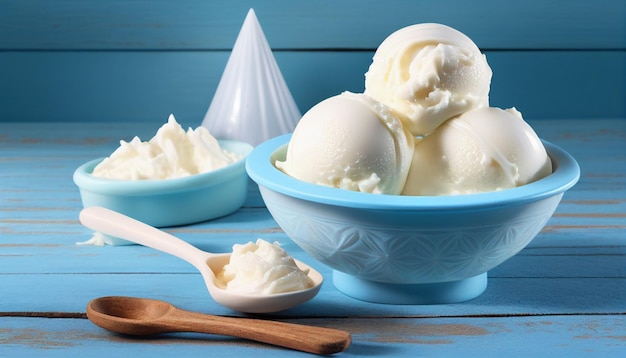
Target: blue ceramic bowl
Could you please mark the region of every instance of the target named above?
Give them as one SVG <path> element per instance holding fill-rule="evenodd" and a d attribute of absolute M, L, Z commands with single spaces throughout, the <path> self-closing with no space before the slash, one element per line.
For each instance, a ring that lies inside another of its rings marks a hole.
<path fill-rule="evenodd" d="M 240 160 L 218 170 L 180 178 L 156 180 L 120 180 L 94 177 L 92 174 L 94 167 L 104 159 L 102 158 L 87 162 L 75 170 L 73 177 L 75 183 L 79 188 L 83 206 L 101 206 L 121 213 L 153 226 L 160 227 L 183 225 L 204 221 L 227 215 L 239 209 L 245 201 L 247 194 L 248 177 L 245 170 L 245 159 L 254 147 L 244 142 L 220 140 L 221 147 L 244 157 Z"/>
<path fill-rule="evenodd" d="M 550 176 L 524 186 L 495 192 L 454 196 L 409 196 L 381 195 L 355 192 L 311 184 L 292 178 L 274 167 L 275 160 L 284 160 L 290 135 L 285 135 L 267 141 L 256 147 L 247 159 L 246 169 L 250 178 L 256 182 L 267 207 L 275 220 L 289 237 L 312 256 L 333 269 L 333 282 L 338 289 L 347 295 L 366 301 L 401 304 L 424 304 L 460 302 L 479 296 L 487 287 L 487 272 L 522 250 L 543 228 L 557 207 L 564 192 L 577 183 L 580 173 L 578 163 L 567 153 L 553 144 L 543 142 L 553 162 L 553 172 Z"/>

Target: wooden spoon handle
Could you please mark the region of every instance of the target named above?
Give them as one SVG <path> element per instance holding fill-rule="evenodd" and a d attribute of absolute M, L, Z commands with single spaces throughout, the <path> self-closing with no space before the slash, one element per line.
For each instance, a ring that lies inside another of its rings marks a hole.
<path fill-rule="evenodd" d="M 180 332 L 194 332 L 215 334 L 238 337 L 316 354 L 331 354 L 343 351 L 350 345 L 351 337 L 349 332 L 335 329 L 274 321 L 257 319 L 226 317 L 210 315 L 187 311 L 179 309 L 175 309 L 166 316 L 168 325 L 174 330 Z"/>

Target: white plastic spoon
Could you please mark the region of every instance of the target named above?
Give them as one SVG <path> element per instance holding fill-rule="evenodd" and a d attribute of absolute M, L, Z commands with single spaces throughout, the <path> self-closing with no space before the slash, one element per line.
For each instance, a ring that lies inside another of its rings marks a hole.
<path fill-rule="evenodd" d="M 114 211 L 101 207 L 94 207 L 83 208 L 79 216 L 80 222 L 85 226 L 95 231 L 134 242 L 178 257 L 188 262 L 198 269 L 203 277 L 208 291 L 215 301 L 224 306 L 240 312 L 253 313 L 267 313 L 281 311 L 299 305 L 311 299 L 319 292 L 323 279 L 320 273 L 302 262 L 294 260 L 301 270 L 308 270 L 308 275 L 313 282 L 313 286 L 304 290 L 284 293 L 270 294 L 244 294 L 230 291 L 220 288 L 216 283 L 216 274 L 229 262 L 230 254 L 216 254 L 203 251 L 184 241 L 170 234 L 134 219 Z"/>

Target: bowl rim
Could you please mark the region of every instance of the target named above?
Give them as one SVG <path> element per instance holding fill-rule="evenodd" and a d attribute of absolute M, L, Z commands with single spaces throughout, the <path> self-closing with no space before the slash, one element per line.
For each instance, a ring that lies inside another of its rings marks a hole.
<path fill-rule="evenodd" d="M 106 158 L 104 157 L 91 160 L 79 166 L 73 173 L 73 180 L 80 189 L 102 194 L 136 196 L 174 193 L 212 186 L 230 180 L 244 168 L 246 159 L 255 147 L 245 142 L 219 139 L 220 147 L 243 156 L 236 161 L 218 169 L 185 177 L 164 179 L 130 180 L 94 177 L 92 174 L 94 167 Z"/>
<path fill-rule="evenodd" d="M 444 196 L 409 196 L 365 193 L 346 190 L 309 183 L 293 178 L 276 168 L 270 160 L 276 153 L 287 146 L 292 134 L 285 134 L 266 141 L 257 146 L 250 154 L 246 161 L 246 170 L 250 178 L 259 185 L 273 191 L 292 197 L 312 202 L 344 207 L 377 210 L 444 210 L 492 207 L 536 201 L 562 193 L 576 184 L 580 176 L 580 167 L 574 158 L 568 153 L 559 147 L 547 141 L 541 140 L 553 163 L 553 174 L 531 183 L 518 187 L 498 191 L 472 194 Z"/>

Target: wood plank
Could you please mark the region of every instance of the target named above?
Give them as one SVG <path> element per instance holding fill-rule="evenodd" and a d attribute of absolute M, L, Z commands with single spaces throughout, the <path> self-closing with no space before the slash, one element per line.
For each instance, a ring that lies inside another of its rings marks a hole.
<path fill-rule="evenodd" d="M 166 254 L 136 245 L 120 247 L 104 247 L 75 245 L 76 239 L 80 240 L 81 236 L 71 235 L 64 235 L 69 238 L 64 241 L 57 240 L 35 242 L 29 241 L 13 243 L 0 242 L 2 262 L 0 272 L 13 275 L 32 274 L 67 274 L 76 273 L 97 274 L 150 273 L 159 274 L 165 272 L 192 274 L 198 273 L 192 266 L 181 260 Z M 613 245 L 591 242 L 584 242 L 578 246 L 556 241 L 550 236 L 541 234 L 536 240 L 544 242 L 542 246 L 533 246 L 522 251 L 490 272 L 491 278 L 508 278 L 512 277 L 531 278 L 607 278 L 626 279 L 626 243 L 615 238 Z M 215 252 L 230 252 L 233 244 L 254 241 L 259 237 L 269 241 L 279 241 L 284 249 L 298 259 L 312 265 L 330 279 L 331 270 L 313 259 L 299 248 L 283 233 L 265 234 L 248 232 L 241 233 L 217 234 L 204 235 L 200 238 L 183 235 L 178 236 L 204 250 Z M 81 239 L 86 240 L 91 234 L 86 234 Z"/>
<path fill-rule="evenodd" d="M 624 314 L 626 310 L 626 278 L 582 277 L 529 277 L 491 277 L 486 291 L 480 296 L 467 302 L 441 305 L 390 305 L 371 303 L 350 298 L 335 289 L 327 269 L 321 268 L 326 280 L 319 294 L 309 302 L 288 310 L 272 314 L 272 316 L 351 317 L 378 317 L 467 316 L 571 314 Z M 207 313 L 234 315 L 239 314 L 217 304 L 210 297 L 200 275 L 195 273 L 165 273 L 172 268 L 165 262 L 162 273 L 144 272 L 94 273 L 0 274 L 0 282 L 3 288 L 3 294 L 0 298 L 0 312 L 83 312 L 88 301 L 101 296 L 118 295 L 142 297 L 166 300 L 183 307 Z M 89 256 L 79 264 L 87 268 Z M 19 296 L 19 300 L 11 299 Z"/>
<path fill-rule="evenodd" d="M 174 114 L 182 125 L 195 127 L 200 124 L 210 104 L 228 57 L 228 52 L 0 52 L 0 121 L 90 122 L 117 123 L 130 120 L 163 123 L 170 113 Z M 527 119 L 616 118 L 626 117 L 626 107 L 623 100 L 626 93 L 626 52 L 601 51 L 587 52 L 568 51 L 552 52 L 487 52 L 487 57 L 494 73 L 490 97 L 492 107 L 517 107 Z M 300 110 L 304 112 L 319 101 L 347 90 L 360 93 L 364 86 L 364 75 L 371 61 L 372 52 L 298 52 L 276 52 L 277 62 Z"/>
<path fill-rule="evenodd" d="M 428 2 L 388 1 L 381 7 L 378 2 L 353 0 L 337 2 L 325 0 L 302 3 L 283 0 L 269 2 L 188 0 L 183 7 L 172 1 L 86 1 L 66 0 L 50 2 L 45 0 L 25 0 L 21 1 L 1 0 L 0 5 L 0 49 L 27 50 L 57 49 L 62 50 L 173 50 L 231 49 L 248 9 L 253 6 L 270 43 L 274 48 L 323 49 L 334 48 L 373 49 L 390 33 L 404 26 L 422 22 L 441 22 L 457 28 L 472 37 L 483 49 L 589 49 L 626 48 L 624 13 L 626 6 L 622 0 L 570 1 L 565 7 L 562 3 L 537 0 L 518 2 L 503 2 L 495 0 L 466 1 L 456 0 Z"/>
<path fill-rule="evenodd" d="M 572 316 L 452 318 L 386 319 L 385 329 L 380 331 L 380 320 L 363 318 L 305 319 L 287 320 L 295 323 L 316 325 L 347 330 L 352 333 L 352 345 L 340 356 L 345 357 L 359 357 L 375 353 L 382 356 L 411 357 L 419 356 L 438 357 L 459 356 L 459 352 L 463 352 L 463 356 L 495 357 L 564 356 L 618 357 L 624 350 L 624 338 L 626 334 L 626 316 L 583 315 Z M 195 357 L 199 355 L 228 356 L 270 355 L 274 357 L 305 357 L 311 355 L 228 337 L 183 333 L 144 338 L 137 338 L 114 334 L 97 327 L 85 319 L 0 317 L 0 346 L 5 354 L 12 357 L 31 356 L 61 357 L 74 356 L 107 357 L 114 355 L 133 355 L 135 351 L 143 356 L 160 356 Z"/>

